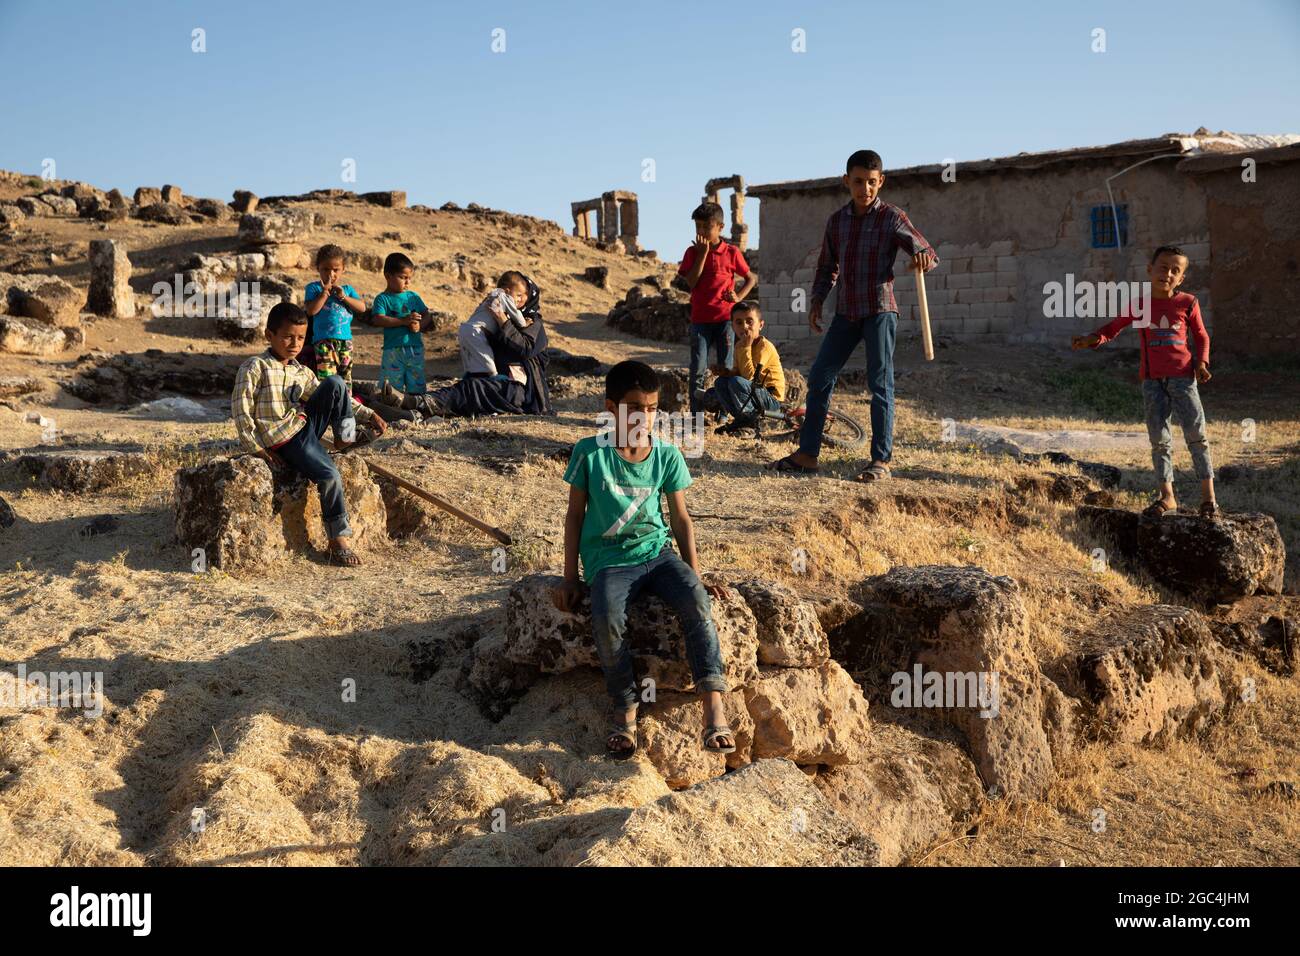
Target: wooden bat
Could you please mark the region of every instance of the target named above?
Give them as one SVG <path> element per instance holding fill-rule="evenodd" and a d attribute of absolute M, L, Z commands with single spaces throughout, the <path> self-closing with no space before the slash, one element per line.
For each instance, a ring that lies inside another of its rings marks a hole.
<path fill-rule="evenodd" d="M 505 532 L 471 515 L 445 500 L 400 477 L 396 474 L 366 458 L 365 461 L 370 470 L 400 487 L 425 500 L 483 532 L 502 544 L 509 546 L 513 539 Z"/>
<path fill-rule="evenodd" d="M 503 545 L 512 545 L 512 539 L 507 533 L 471 515 L 444 499 L 410 482 L 367 458 L 363 458 L 369 469 L 376 474 L 456 517 L 486 534 Z M 333 444 L 322 442 L 331 451 L 338 450 Z"/>
<path fill-rule="evenodd" d="M 924 275 L 924 269 L 915 269 L 916 279 L 916 286 L 923 348 L 925 359 L 929 361 L 934 361 L 934 352 Z"/>

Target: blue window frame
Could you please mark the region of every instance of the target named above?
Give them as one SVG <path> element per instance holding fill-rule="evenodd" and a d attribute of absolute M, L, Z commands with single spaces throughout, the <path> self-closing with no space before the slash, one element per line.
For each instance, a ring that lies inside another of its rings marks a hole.
<path fill-rule="evenodd" d="M 1092 206 L 1090 215 L 1091 231 L 1091 244 L 1093 248 L 1117 248 L 1121 245 L 1128 246 L 1128 210 L 1126 204 L 1117 204 L 1114 209 L 1109 205 Z"/>

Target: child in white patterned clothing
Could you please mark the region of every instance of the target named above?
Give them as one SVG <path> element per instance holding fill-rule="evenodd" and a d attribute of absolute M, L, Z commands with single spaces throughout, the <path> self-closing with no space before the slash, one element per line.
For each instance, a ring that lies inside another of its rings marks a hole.
<path fill-rule="evenodd" d="M 497 368 L 493 352 L 487 338 L 488 332 L 496 330 L 504 319 L 521 329 L 526 328 L 531 322 L 521 311 L 527 302 L 529 293 L 527 279 L 518 271 L 508 271 L 500 277 L 497 288 L 488 295 L 470 317 L 458 328 L 458 343 L 466 376 L 478 375 L 491 377 L 501 374 L 521 383 L 527 382 L 522 367 L 511 366 L 503 372 Z"/>

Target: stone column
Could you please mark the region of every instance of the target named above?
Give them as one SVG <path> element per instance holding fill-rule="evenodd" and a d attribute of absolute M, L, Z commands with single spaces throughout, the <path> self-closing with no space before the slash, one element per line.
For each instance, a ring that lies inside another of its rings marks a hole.
<path fill-rule="evenodd" d="M 116 240 L 101 239 L 90 241 L 90 255 L 91 277 L 86 310 L 102 316 L 127 318 L 135 316 L 136 311 L 135 298 L 129 282 L 131 274 L 131 264 L 125 251 Z"/>

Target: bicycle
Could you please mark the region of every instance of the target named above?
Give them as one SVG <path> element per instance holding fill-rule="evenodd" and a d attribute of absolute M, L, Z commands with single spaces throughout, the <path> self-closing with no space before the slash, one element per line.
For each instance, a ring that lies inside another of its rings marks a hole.
<path fill-rule="evenodd" d="M 789 395 L 790 401 L 783 402 L 775 409 L 759 407 L 756 394 L 751 390 L 749 398 L 741 410 L 742 414 L 730 423 L 719 427 L 714 433 L 734 435 L 749 430 L 753 432 L 755 438 L 763 438 L 762 422 L 780 422 L 791 427 L 791 437 L 797 438 L 802 428 L 806 414 L 806 406 L 797 403 L 798 393 Z M 828 410 L 823 432 L 823 443 L 829 446 L 850 449 L 859 447 L 866 442 L 866 431 L 857 420 L 832 407 Z M 702 398 L 708 393 L 702 390 L 697 395 Z M 761 367 L 754 372 L 756 380 Z"/>

